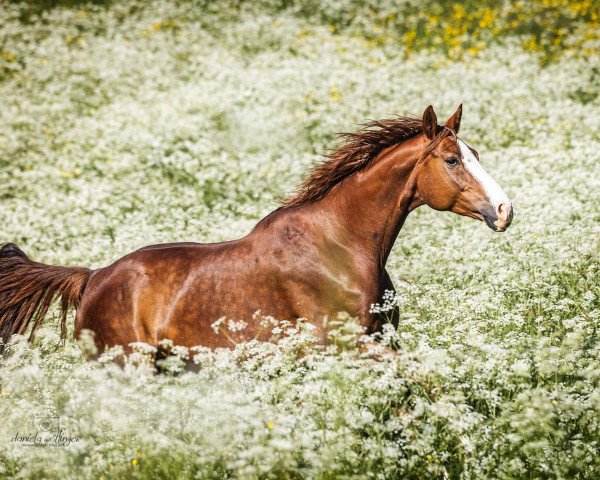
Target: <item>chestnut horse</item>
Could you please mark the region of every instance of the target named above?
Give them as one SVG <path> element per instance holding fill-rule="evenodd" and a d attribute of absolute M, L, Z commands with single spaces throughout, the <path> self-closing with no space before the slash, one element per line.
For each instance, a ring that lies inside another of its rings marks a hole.
<path fill-rule="evenodd" d="M 248 235 L 238 240 L 212 244 L 180 243 L 147 246 L 123 257 L 108 267 L 97 269 L 51 266 L 31 261 L 16 245 L 7 243 L 0 251 L 0 336 L 5 342 L 12 334 L 23 334 L 32 324 L 31 339 L 55 297 L 60 297 L 62 310 L 61 327 L 62 339 L 66 334 L 66 313 L 70 306 L 76 308 L 75 335 L 86 329 L 93 331 L 98 349 L 141 341 L 155 346 L 164 338 L 184 346 L 231 347 L 230 340 L 210 327 L 219 317 L 246 321 L 245 338 L 270 339 L 271 333 L 262 329 L 256 312 L 279 319 L 305 318 L 315 325 L 317 337 L 325 343 L 328 334 L 322 320 L 344 311 L 357 318 L 368 333 L 380 330 L 383 318 L 370 312 L 371 305 L 380 301 L 385 290 L 394 290 L 385 265 L 396 238 L 409 212 L 422 205 L 482 220 L 494 231 L 503 232 L 512 221 L 512 204 L 505 193 L 479 163 L 477 153 L 458 138 L 462 106 L 440 127 L 431 105 L 421 117 L 400 117 L 368 123 L 359 132 L 343 134 L 346 143 L 311 171 L 295 194 L 283 201 L 281 206 L 261 220 Z"/>

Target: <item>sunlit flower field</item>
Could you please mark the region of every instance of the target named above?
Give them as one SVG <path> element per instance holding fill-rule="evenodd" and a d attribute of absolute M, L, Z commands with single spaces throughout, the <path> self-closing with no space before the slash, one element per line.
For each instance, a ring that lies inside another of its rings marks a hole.
<path fill-rule="evenodd" d="M 148 362 L 148 346 L 139 345 L 123 369 L 114 362 L 117 350 L 90 364 L 72 337 L 60 348 L 57 315 L 51 315 L 32 346 L 15 337 L 0 360 L 0 478 L 66 479 L 181 478 L 191 479 L 484 478 L 600 478 L 600 101 L 599 14 L 596 2 L 558 0 L 487 2 L 339 1 L 183 2 L 154 1 L 99 2 L 51 1 L 5 2 L 0 8 L 0 243 L 15 242 L 36 261 L 99 268 L 146 244 L 181 241 L 213 242 L 241 237 L 293 190 L 305 171 L 339 143 L 334 132 L 353 130 L 365 120 L 421 112 L 431 103 L 444 120 L 463 102 L 462 138 L 478 149 L 483 165 L 512 198 L 516 217 L 507 232 L 496 235 L 482 223 L 423 207 L 410 214 L 387 264 L 398 293 L 381 308 L 397 303 L 401 311 L 399 329 L 387 328 L 378 339 L 398 354 L 369 355 L 356 345 L 356 327 L 342 314 L 326 349 L 314 345 L 309 326 L 288 321 L 278 327 L 286 334 L 278 344 L 245 343 L 227 351 L 177 350 L 157 376 Z M 198 372 L 181 371 L 177 356 L 194 358 Z"/>

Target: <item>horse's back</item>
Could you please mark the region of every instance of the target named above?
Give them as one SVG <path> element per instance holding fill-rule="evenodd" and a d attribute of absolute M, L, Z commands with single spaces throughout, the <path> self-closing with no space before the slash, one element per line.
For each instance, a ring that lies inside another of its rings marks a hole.
<path fill-rule="evenodd" d="M 76 320 L 76 334 L 85 328 L 95 332 L 97 345 L 101 348 L 141 341 L 155 345 L 165 337 L 177 344 L 187 346 L 202 345 L 214 348 L 231 346 L 230 335 L 216 334 L 211 325 L 220 318 L 248 321 L 249 327 L 244 332 L 235 334 L 237 342 L 252 338 L 268 339 L 270 334 L 256 317 L 256 312 L 282 320 L 294 320 L 299 317 L 315 320 L 321 335 L 323 317 L 343 311 L 361 315 L 376 298 L 363 298 L 365 289 L 352 280 L 360 263 L 346 248 L 325 236 L 315 236 L 308 221 L 302 219 L 293 221 L 274 214 L 269 220 L 260 224 L 251 234 L 238 240 L 211 244 L 189 243 L 161 244 L 144 247 L 93 273 L 85 290 Z"/>
<path fill-rule="evenodd" d="M 264 264 L 264 258 L 252 240 L 246 237 L 240 240 L 211 244 L 189 243 L 161 244 L 144 247 L 123 257 L 107 267 L 94 271 L 86 288 L 76 319 L 76 334 L 87 328 L 95 333 L 97 345 L 102 348 L 115 344 L 125 345 L 138 341 L 155 344 L 163 338 L 169 338 L 178 344 L 223 346 L 224 337 L 216 337 L 210 325 L 221 316 L 238 319 L 245 318 L 261 308 L 263 299 L 282 301 L 267 280 L 274 280 L 273 268 Z M 242 289 L 247 294 L 245 299 L 238 298 Z M 263 281 L 257 282 L 259 276 Z"/>

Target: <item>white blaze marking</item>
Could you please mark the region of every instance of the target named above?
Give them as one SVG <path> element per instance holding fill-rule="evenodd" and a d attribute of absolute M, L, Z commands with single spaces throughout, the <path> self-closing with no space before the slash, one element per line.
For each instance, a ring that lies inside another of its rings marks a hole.
<path fill-rule="evenodd" d="M 494 207 L 497 213 L 499 205 L 504 204 L 508 207 L 511 203 L 506 194 L 492 177 L 486 172 L 470 149 L 469 149 L 465 143 L 458 139 L 457 140 L 462 157 L 463 163 L 467 171 L 479 182 L 486 193 L 490 202 Z"/>

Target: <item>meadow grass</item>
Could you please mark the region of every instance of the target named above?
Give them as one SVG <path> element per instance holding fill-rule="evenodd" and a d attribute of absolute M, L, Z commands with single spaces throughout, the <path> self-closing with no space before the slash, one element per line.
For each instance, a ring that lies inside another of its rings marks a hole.
<path fill-rule="evenodd" d="M 32 347 L 17 337 L 0 360 L 0 477 L 41 479 L 204 478 L 599 478 L 600 472 L 600 311 L 599 307 L 600 151 L 598 6 L 593 2 L 544 0 L 523 11 L 524 2 L 431 2 L 430 8 L 404 0 L 384 2 L 169 2 L 165 1 L 89 2 L 6 2 L 0 9 L 0 242 L 14 241 L 34 259 L 47 263 L 102 267 L 134 249 L 153 243 L 185 241 L 211 242 L 241 237 L 295 187 L 304 172 L 338 143 L 333 132 L 352 130 L 365 119 L 420 112 L 431 103 L 442 118 L 464 103 L 461 136 L 479 151 L 483 165 L 510 195 L 515 209 L 514 223 L 505 234 L 494 234 L 482 223 L 423 207 L 410 214 L 387 265 L 399 293 L 387 302 L 400 307 L 399 329 L 386 328 L 378 340 L 398 350 L 397 357 L 367 358 L 353 343 L 352 325 L 343 318 L 330 349 L 315 347 L 309 325 L 282 324 L 288 335 L 277 344 L 241 344 L 234 351 L 193 351 L 199 372 L 179 372 L 176 355 L 164 375 L 154 375 L 142 345 L 122 369 L 113 363 L 114 351 L 96 363 L 87 363 L 73 339 L 57 350 L 58 328 L 52 315 Z M 58 419 L 71 444 L 53 448 L 25 446 L 17 437 L 37 431 L 43 418 Z"/>

